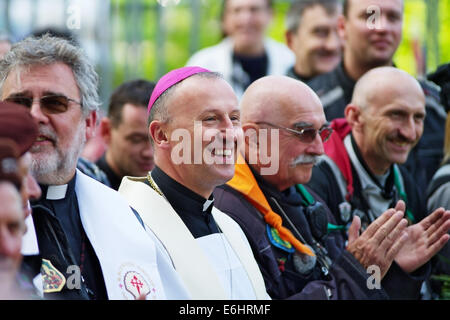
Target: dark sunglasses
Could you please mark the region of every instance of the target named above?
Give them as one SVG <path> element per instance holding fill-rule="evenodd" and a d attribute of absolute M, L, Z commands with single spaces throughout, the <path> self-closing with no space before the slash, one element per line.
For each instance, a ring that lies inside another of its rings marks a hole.
<path fill-rule="evenodd" d="M 266 122 L 258 122 L 255 124 L 263 124 L 279 129 L 287 131 L 293 134 L 298 137 L 301 142 L 306 143 L 312 143 L 315 139 L 317 134 L 319 134 L 322 140 L 322 142 L 326 142 L 332 134 L 333 130 L 328 124 L 324 126 L 318 130 L 313 128 L 304 128 L 300 130 L 296 130 L 289 128 L 283 127 Z"/>
<path fill-rule="evenodd" d="M 39 100 L 41 109 L 43 113 L 48 114 L 54 114 L 63 113 L 67 111 L 70 103 L 71 102 L 78 104 L 81 106 L 81 102 L 75 100 L 67 97 L 63 95 L 48 95 L 40 98 Z M 23 96 L 12 96 L 5 99 L 6 101 L 22 105 L 30 109 L 33 103 L 34 99 L 35 98 Z"/>

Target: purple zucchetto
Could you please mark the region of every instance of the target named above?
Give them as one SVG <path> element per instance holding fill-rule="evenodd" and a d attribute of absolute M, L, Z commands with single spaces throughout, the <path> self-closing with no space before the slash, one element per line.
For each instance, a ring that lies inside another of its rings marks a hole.
<path fill-rule="evenodd" d="M 184 67 L 177 69 L 171 71 L 162 77 L 157 83 L 152 93 L 148 106 L 148 114 L 150 114 L 151 109 L 155 101 L 168 89 L 174 85 L 195 74 L 205 72 L 210 72 L 209 70 L 199 67 L 191 66 L 193 67 Z"/>

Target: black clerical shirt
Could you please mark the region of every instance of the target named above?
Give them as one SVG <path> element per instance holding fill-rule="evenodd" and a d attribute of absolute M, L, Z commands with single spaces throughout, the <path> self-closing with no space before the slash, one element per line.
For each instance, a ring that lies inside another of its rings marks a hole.
<path fill-rule="evenodd" d="M 54 275 L 53 268 L 63 274 L 66 280 L 64 287 L 54 292 L 45 294 L 45 298 L 56 299 L 107 299 L 107 294 L 99 261 L 89 240 L 85 233 L 81 222 L 77 198 L 75 191 L 76 174 L 73 179 L 66 186 L 54 186 L 40 185 L 42 192 L 42 196 L 40 200 L 32 202 L 33 216 L 40 253 L 43 259 L 48 260 L 51 264 L 49 274 Z M 79 266 L 83 280 L 80 288 L 73 288 L 74 282 L 68 280 L 75 272 L 67 267 L 74 265 Z M 43 277 L 49 280 L 53 278 L 51 276 Z"/>
<path fill-rule="evenodd" d="M 219 232 L 218 228 L 211 214 L 211 212 L 213 205 L 213 198 L 212 194 L 208 200 L 182 185 L 163 172 L 159 167 L 155 166 L 151 173 L 152 178 L 156 183 L 173 208 L 177 213 L 195 238 L 198 238 Z"/>

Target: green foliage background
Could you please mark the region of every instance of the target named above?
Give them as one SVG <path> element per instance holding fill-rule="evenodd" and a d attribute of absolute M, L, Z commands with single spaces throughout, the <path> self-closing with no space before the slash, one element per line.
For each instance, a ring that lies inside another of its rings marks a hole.
<path fill-rule="evenodd" d="M 112 0 L 112 6 L 113 10 L 111 44 L 113 64 L 113 87 L 117 86 L 123 81 L 138 77 L 142 77 L 152 80 L 156 80 L 163 74 L 169 70 L 183 66 L 195 50 L 218 43 L 221 38 L 220 23 L 219 19 L 221 7 L 221 0 L 178 0 L 179 4 L 174 5 L 177 0 L 166 0 L 170 3 L 164 8 L 158 4 L 157 0 Z M 405 9 L 403 39 L 394 59 L 398 67 L 407 71 L 413 75 L 417 75 L 416 65 L 413 49 L 413 39 L 417 40 L 426 53 L 427 67 L 427 72 L 433 71 L 439 65 L 450 61 L 450 0 L 437 0 L 438 8 L 436 15 L 427 20 L 426 0 L 405 0 Z M 290 0 L 275 0 L 275 15 L 272 23 L 267 34 L 278 41 L 284 42 L 284 18 L 289 6 Z M 439 33 L 435 35 L 429 31 L 429 23 L 438 23 Z M 138 2 L 140 6 L 133 13 L 130 4 Z M 194 1 L 198 1 L 199 11 L 194 12 L 192 8 Z M 433 47 L 433 36 L 438 40 L 438 47 Z"/>

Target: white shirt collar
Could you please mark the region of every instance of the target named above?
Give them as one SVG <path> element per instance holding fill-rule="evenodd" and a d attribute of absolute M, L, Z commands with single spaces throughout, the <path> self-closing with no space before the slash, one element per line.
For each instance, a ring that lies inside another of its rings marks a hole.
<path fill-rule="evenodd" d="M 203 211 L 207 211 L 212 204 L 213 204 L 214 200 L 213 196 L 212 198 L 211 196 L 210 199 L 208 199 L 204 202 L 203 207 Z"/>
<path fill-rule="evenodd" d="M 68 185 L 66 184 L 62 185 L 56 185 L 48 186 L 46 197 L 47 200 L 58 200 L 63 199 L 65 198 Z"/>

